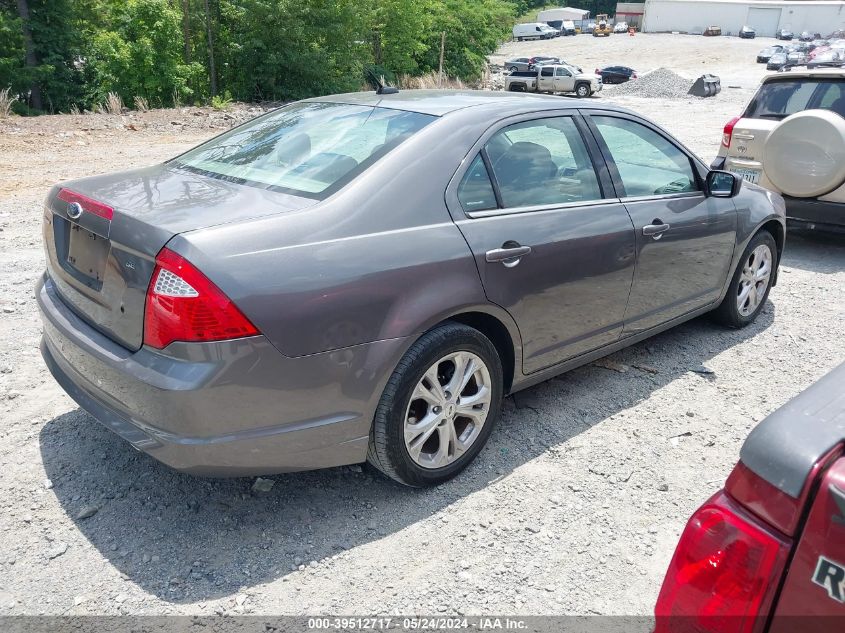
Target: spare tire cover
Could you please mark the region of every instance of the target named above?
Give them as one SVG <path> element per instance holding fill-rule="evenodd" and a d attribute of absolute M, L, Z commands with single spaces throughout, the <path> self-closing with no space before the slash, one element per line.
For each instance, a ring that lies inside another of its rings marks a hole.
<path fill-rule="evenodd" d="M 770 134 L 765 142 L 762 162 L 765 173 L 773 185 L 786 195 L 804 198 L 824 195 L 840 187 L 845 181 L 845 118 L 833 112 L 825 110 L 807 110 L 790 116 L 782 121 Z"/>

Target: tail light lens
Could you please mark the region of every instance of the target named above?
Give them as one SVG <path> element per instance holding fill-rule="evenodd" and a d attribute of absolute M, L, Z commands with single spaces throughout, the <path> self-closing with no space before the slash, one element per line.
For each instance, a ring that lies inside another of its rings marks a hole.
<path fill-rule="evenodd" d="M 596 74 L 600 75 L 602 71 L 601 69 L 597 68 L 595 71 Z"/>
<path fill-rule="evenodd" d="M 740 121 L 740 117 L 733 117 L 725 126 L 723 131 L 722 146 L 726 148 L 729 148 L 731 144 L 732 136 L 735 125 Z"/>
<path fill-rule="evenodd" d="M 144 344 L 161 350 L 174 341 L 196 342 L 225 340 L 259 334 L 257 329 L 230 300 L 226 295 L 186 259 L 164 247 L 156 258 L 156 265 L 147 291 L 144 326 Z"/>
<path fill-rule="evenodd" d="M 68 189 L 61 189 L 57 196 L 60 200 L 70 203 L 78 203 L 84 211 L 111 221 L 114 213 L 113 208 L 96 200 Z"/>
<path fill-rule="evenodd" d="M 638 77 L 639 76 L 635 73 L 632 73 L 632 74 L 631 78 L 633 79 L 637 79 Z"/>
<path fill-rule="evenodd" d="M 688 523 L 678 545 L 666 576 L 655 608 L 656 622 L 655 633 L 751 633 L 760 630 L 765 624 L 779 580 L 783 574 L 789 543 L 743 512 L 723 493 L 719 493 L 696 512 Z"/>

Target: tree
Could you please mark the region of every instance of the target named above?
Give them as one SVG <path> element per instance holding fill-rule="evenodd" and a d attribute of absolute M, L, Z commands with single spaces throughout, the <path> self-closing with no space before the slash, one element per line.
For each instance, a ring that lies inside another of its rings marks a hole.
<path fill-rule="evenodd" d="M 30 105 L 37 110 L 42 110 L 41 88 L 34 74 L 39 65 L 33 41 L 30 23 L 30 13 L 27 0 L 17 0 L 17 6 L 23 38 L 25 50 L 25 61 L 27 69 L 33 72 L 33 79 L 30 85 Z"/>

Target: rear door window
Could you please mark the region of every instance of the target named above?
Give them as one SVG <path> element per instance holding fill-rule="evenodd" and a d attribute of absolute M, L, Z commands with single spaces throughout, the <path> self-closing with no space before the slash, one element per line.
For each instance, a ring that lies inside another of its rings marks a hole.
<path fill-rule="evenodd" d="M 575 123 L 571 117 L 551 117 L 518 123 L 504 128 L 495 134 L 485 146 L 499 188 L 504 208 L 561 204 L 602 199 L 599 183 L 585 144 Z"/>

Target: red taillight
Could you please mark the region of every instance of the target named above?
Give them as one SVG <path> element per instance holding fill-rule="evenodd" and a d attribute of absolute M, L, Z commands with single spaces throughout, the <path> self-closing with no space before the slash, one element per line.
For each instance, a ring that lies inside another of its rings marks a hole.
<path fill-rule="evenodd" d="M 595 70 L 595 74 L 600 75 L 602 71 L 602 70 L 598 68 Z"/>
<path fill-rule="evenodd" d="M 733 117 L 725 126 L 723 131 L 722 146 L 729 149 L 731 143 L 733 131 L 735 126 L 739 121 L 741 117 Z"/>
<path fill-rule="evenodd" d="M 632 73 L 631 79 L 637 79 L 638 77 L 636 73 Z"/>
<path fill-rule="evenodd" d="M 655 608 L 656 622 L 655 633 L 753 633 L 764 625 L 788 555 L 788 542 L 746 514 L 720 492 L 696 512 L 686 526 L 669 567 Z"/>
<path fill-rule="evenodd" d="M 144 326 L 144 344 L 161 350 L 174 341 L 197 342 L 222 340 L 255 335 L 260 332 L 228 298 L 224 293 L 187 260 L 164 247 L 156 257 L 156 265 L 147 291 Z"/>
<path fill-rule="evenodd" d="M 61 200 L 69 203 L 76 202 L 87 212 L 109 220 L 113 220 L 113 208 L 107 205 L 90 198 L 82 194 L 77 193 L 68 189 L 61 189 L 57 197 Z"/>

